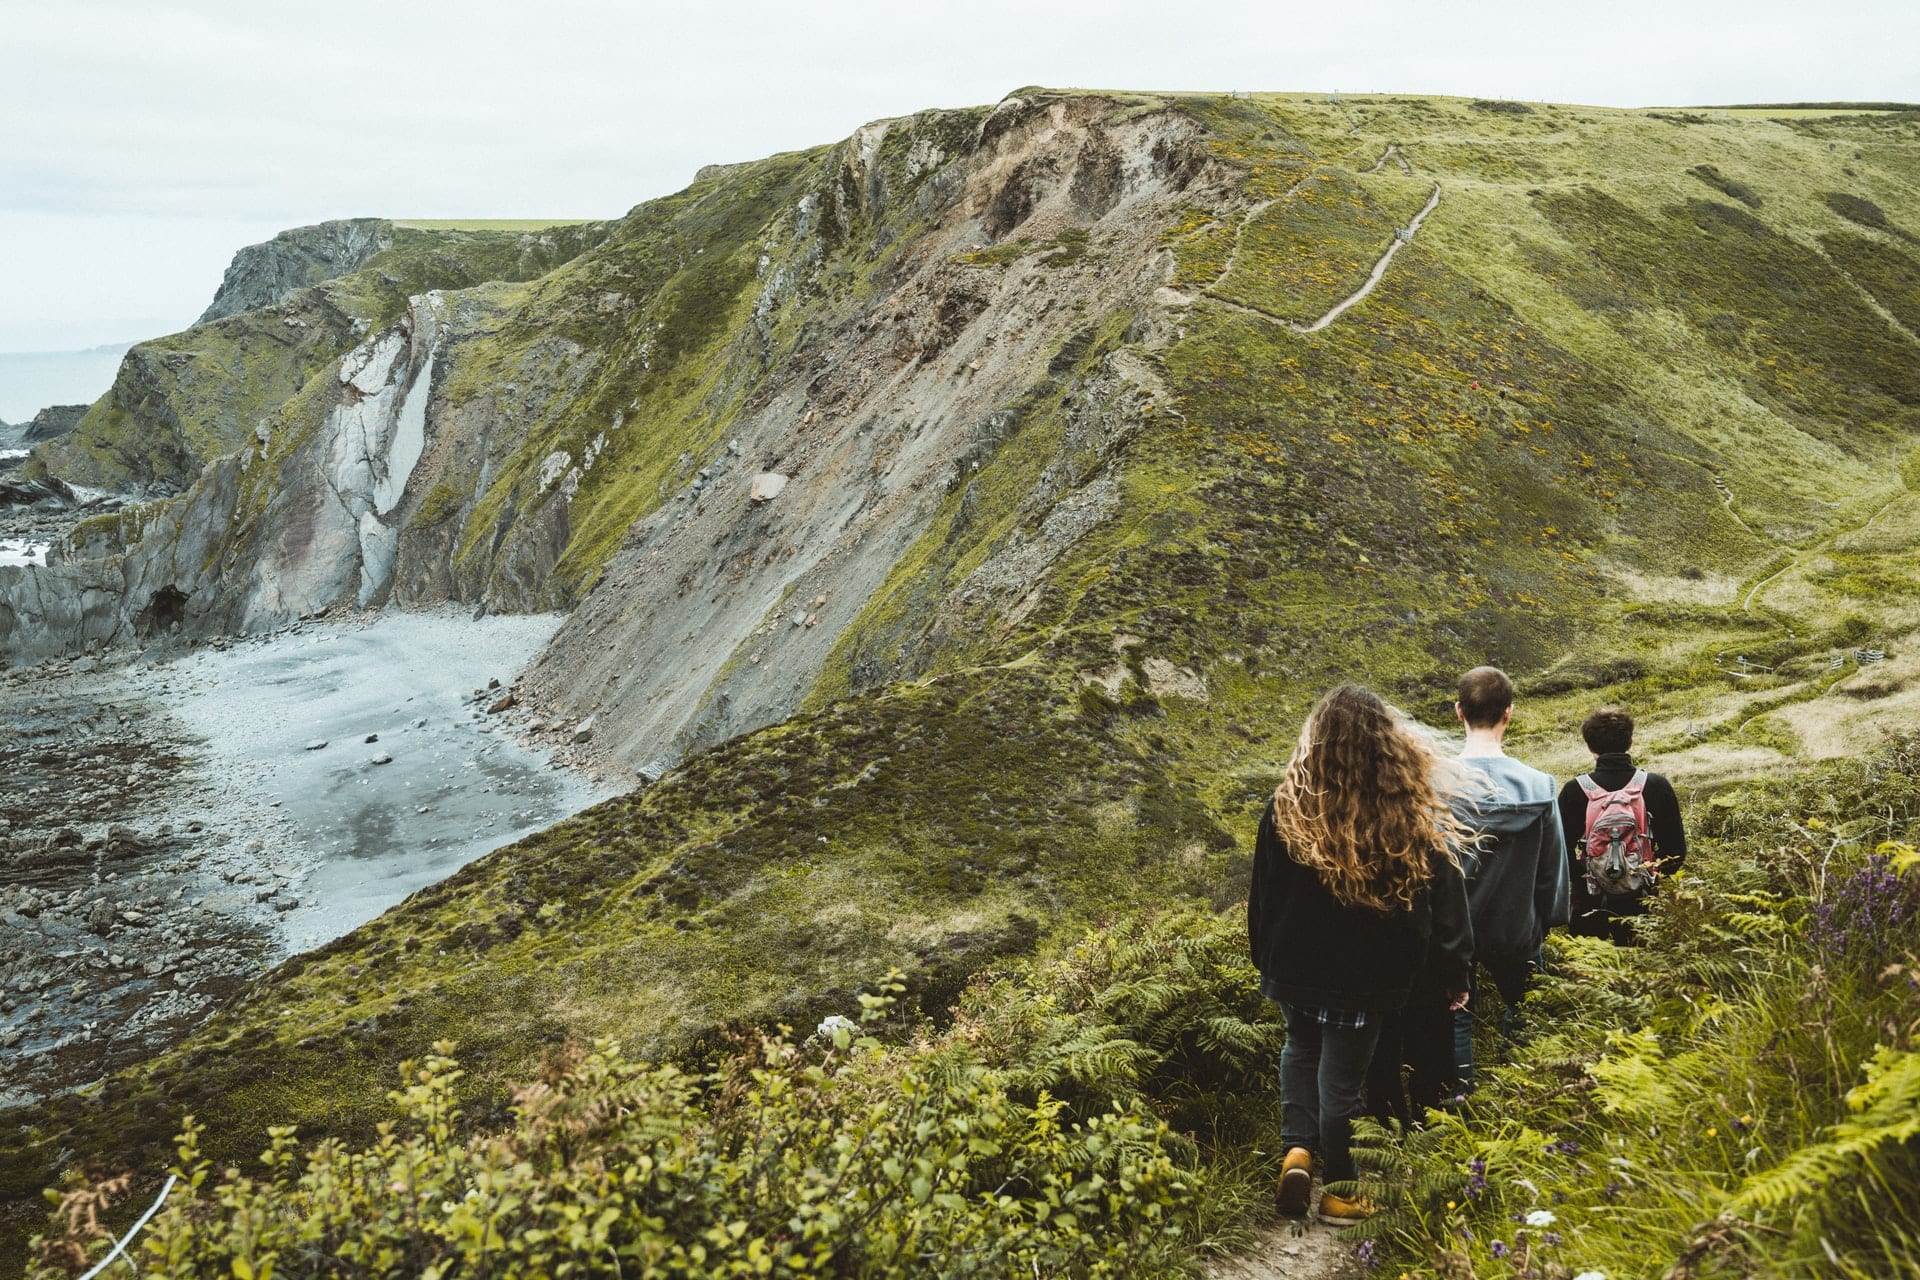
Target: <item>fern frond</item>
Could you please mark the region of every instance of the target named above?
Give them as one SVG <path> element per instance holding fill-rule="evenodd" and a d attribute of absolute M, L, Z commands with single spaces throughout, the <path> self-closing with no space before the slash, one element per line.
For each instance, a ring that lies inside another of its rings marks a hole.
<path fill-rule="evenodd" d="M 1730 1204 L 1730 1211 L 1741 1215 L 1811 1195 L 1833 1179 L 1852 1170 L 1884 1147 L 1920 1139 L 1920 1052 L 1899 1053 L 1882 1046 L 1868 1068 L 1868 1080 L 1848 1094 L 1847 1105 L 1856 1115 L 1829 1128 L 1823 1141 L 1800 1148 L 1772 1169 L 1748 1177 Z"/>

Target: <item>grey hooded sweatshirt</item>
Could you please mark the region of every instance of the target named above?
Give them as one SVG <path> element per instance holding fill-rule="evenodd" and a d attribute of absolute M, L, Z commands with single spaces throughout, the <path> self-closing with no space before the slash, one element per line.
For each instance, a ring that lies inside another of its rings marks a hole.
<path fill-rule="evenodd" d="M 1491 968 L 1520 964 L 1533 958 L 1548 927 L 1567 923 L 1570 917 L 1570 888 L 1567 855 L 1557 807 L 1556 784 L 1551 776 L 1507 756 L 1463 757 L 1460 762 L 1478 774 L 1486 785 L 1453 800 L 1454 815 L 1481 835 L 1472 849 L 1463 855 L 1476 961 Z"/>

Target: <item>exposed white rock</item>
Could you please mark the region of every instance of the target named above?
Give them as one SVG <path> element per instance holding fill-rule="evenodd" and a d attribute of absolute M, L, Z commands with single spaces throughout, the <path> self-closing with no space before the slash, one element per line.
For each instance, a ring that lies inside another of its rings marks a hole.
<path fill-rule="evenodd" d="M 387 452 L 374 493 L 375 511 L 383 517 L 391 512 L 398 504 L 408 481 L 424 450 L 426 417 L 434 364 L 434 352 L 430 348 L 426 359 L 414 375 L 388 441 Z"/>
<path fill-rule="evenodd" d="M 1149 657 L 1143 663 L 1150 691 L 1157 697 L 1180 697 L 1202 702 L 1209 701 L 1209 692 L 1205 679 L 1189 667 L 1179 666 L 1164 658 Z"/>
<path fill-rule="evenodd" d="M 342 360 L 339 377 L 342 384 L 352 386 L 363 395 L 376 395 L 386 386 L 394 363 L 406 346 L 406 336 L 397 328 L 383 331 L 351 351 Z"/>
<path fill-rule="evenodd" d="M 538 492 L 543 493 L 568 470 L 571 464 L 571 456 L 567 451 L 556 450 L 545 457 L 541 464 L 537 481 Z"/>
<path fill-rule="evenodd" d="M 775 472 L 764 472 L 754 476 L 751 485 L 750 496 L 753 502 L 767 502 L 779 496 L 789 482 L 789 476 Z"/>
<path fill-rule="evenodd" d="M 361 563 L 361 578 L 356 600 L 360 607 L 367 607 L 391 581 L 398 550 L 399 528 L 385 525 L 373 510 L 362 513 L 359 522 L 359 543 Z"/>

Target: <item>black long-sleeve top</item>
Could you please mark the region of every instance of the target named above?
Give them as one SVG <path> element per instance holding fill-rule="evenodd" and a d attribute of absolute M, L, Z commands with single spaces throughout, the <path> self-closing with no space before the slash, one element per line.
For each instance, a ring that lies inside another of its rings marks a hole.
<path fill-rule="evenodd" d="M 1584 921 L 1593 917 L 1638 915 L 1645 913 L 1645 895 L 1632 898 L 1609 898 L 1604 905 L 1588 891 L 1580 865 L 1578 843 L 1584 839 L 1588 800 L 1576 777 L 1565 784 L 1558 795 L 1558 807 L 1567 845 L 1572 886 L 1572 912 L 1576 933 Z M 1661 879 L 1677 873 L 1684 864 L 1687 846 L 1679 802 L 1671 784 L 1662 774 L 1648 773 L 1643 797 Z M 1626 786 L 1638 768 L 1629 752 L 1599 753 L 1590 774 L 1597 786 L 1610 791 Z"/>
<path fill-rule="evenodd" d="M 1270 802 L 1257 832 L 1248 905 L 1249 954 L 1262 976 L 1262 990 L 1272 998 L 1312 1008 L 1354 1011 L 1392 1011 L 1404 1006 L 1417 980 L 1422 990 L 1457 992 L 1468 990 L 1473 955 L 1465 881 L 1452 862 L 1436 852 L 1434 877 L 1418 894 L 1412 908 L 1386 912 L 1341 903 L 1326 889 L 1316 872 L 1294 860 L 1277 830 Z"/>

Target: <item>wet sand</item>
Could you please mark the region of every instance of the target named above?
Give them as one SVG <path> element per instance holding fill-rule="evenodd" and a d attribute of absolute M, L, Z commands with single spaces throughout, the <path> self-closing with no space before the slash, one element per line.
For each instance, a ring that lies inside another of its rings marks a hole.
<path fill-rule="evenodd" d="M 299 852 L 301 893 L 282 921 L 291 950 L 305 950 L 337 937 L 483 853 L 546 826 L 609 794 L 519 745 L 485 710 L 558 627 L 558 616 L 472 618 L 444 613 L 388 615 L 372 626 L 316 625 L 272 643 L 197 655 L 168 668 L 164 695 L 175 718 L 206 745 L 207 758 L 230 777 L 246 779 L 276 810 L 275 819 Z"/>
<path fill-rule="evenodd" d="M 47 663 L 0 679 L 0 1107 L 86 1083 L 171 1044 L 273 962 L 339 936 L 474 858 L 612 794 L 516 743 L 489 707 L 559 625 L 557 616 L 472 619 L 464 610 L 301 625 L 273 636 L 196 650 L 167 663 L 126 653 Z"/>

